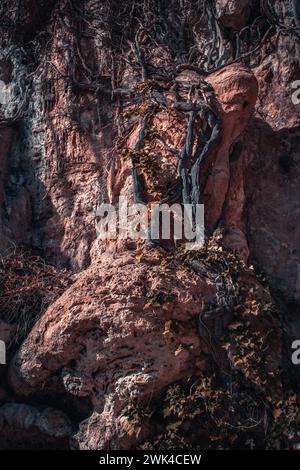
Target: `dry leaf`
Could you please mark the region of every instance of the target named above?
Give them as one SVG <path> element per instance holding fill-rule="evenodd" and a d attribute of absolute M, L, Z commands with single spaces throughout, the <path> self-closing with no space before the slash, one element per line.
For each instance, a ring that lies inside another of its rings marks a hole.
<path fill-rule="evenodd" d="M 182 345 L 180 345 L 175 352 L 175 356 L 179 355 L 183 350 L 184 348 L 183 349 Z"/>

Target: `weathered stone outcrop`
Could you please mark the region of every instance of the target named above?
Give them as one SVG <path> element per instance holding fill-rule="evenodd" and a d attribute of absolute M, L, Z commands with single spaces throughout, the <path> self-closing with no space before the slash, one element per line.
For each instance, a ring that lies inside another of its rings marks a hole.
<path fill-rule="evenodd" d="M 300 105 L 293 101 L 294 82 L 300 79 L 298 18 L 292 2 L 244 1 L 171 2 L 85 1 L 20 2 L 16 0 L 0 5 L 6 20 L 1 28 L 3 39 L 0 61 L 0 255 L 13 245 L 25 247 L 57 266 L 75 271 L 73 282 L 57 300 L 30 320 L 24 343 L 11 341 L 17 328 L 15 315 L 12 321 L 0 310 L 0 339 L 9 342 L 9 363 L 0 370 L 0 447 L 39 445 L 88 449 L 127 449 L 142 445 L 158 447 L 170 442 L 166 437 L 178 422 L 186 445 L 230 446 L 233 442 L 216 441 L 216 422 L 226 427 L 228 416 L 218 419 L 208 405 L 210 391 L 225 410 L 224 396 L 231 390 L 234 403 L 246 395 L 245 410 L 257 420 L 253 430 L 247 421 L 234 445 L 238 448 L 253 440 L 255 447 L 277 447 L 274 435 L 284 436 L 278 447 L 292 447 L 298 441 L 294 409 L 298 399 L 289 388 L 290 342 L 299 336 L 300 269 L 299 234 L 299 137 Z M 103 202 L 118 205 L 118 196 L 126 196 L 131 203 L 142 197 L 145 203 L 201 202 L 205 205 L 206 248 L 190 255 L 172 240 L 166 247 L 128 240 L 97 240 L 96 209 Z M 178 413 L 179 402 L 163 408 L 173 386 L 183 388 L 193 406 Z M 25 260 L 13 269 L 16 275 L 27 276 Z M 24 281 L 16 286 L 18 296 L 25 288 Z M 282 431 L 289 422 L 289 432 Z"/>
<path fill-rule="evenodd" d="M 72 432 L 72 426 L 68 418 L 60 411 L 50 408 L 46 408 L 39 410 L 35 407 L 23 404 L 15 403 L 9 403 L 0 407 L 0 427 L 1 437 L 0 450 L 15 450 L 24 448 L 37 450 L 44 449 L 59 449 L 68 447 L 68 440 Z"/>

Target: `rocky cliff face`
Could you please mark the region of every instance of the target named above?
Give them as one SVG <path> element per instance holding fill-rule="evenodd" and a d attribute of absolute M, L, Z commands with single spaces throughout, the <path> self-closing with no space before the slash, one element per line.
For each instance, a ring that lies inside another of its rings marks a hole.
<path fill-rule="evenodd" d="M 0 245 L 3 261 L 1 284 L 0 338 L 8 343 L 8 364 L 0 368 L 0 448 L 36 447 L 89 449 L 166 448 L 292 448 L 300 441 L 298 367 L 291 364 L 291 341 L 300 338 L 299 304 L 300 300 L 299 152 L 300 112 L 295 81 L 300 80 L 300 15 L 298 1 L 231 1 L 147 0 L 143 2 L 39 0 L 2 1 L 1 5 L 0 44 Z M 172 241 L 167 247 L 157 243 L 99 240 L 96 233 L 97 207 L 102 203 L 117 204 L 120 196 L 143 203 L 202 202 L 205 207 L 206 246 L 191 254 Z M 31 255 L 19 255 L 19 247 Z"/>

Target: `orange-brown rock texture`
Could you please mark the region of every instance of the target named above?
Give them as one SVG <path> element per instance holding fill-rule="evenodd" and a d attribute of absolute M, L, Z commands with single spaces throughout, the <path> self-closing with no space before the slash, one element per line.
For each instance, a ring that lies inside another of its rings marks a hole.
<path fill-rule="evenodd" d="M 0 338 L 6 345 L 6 364 L 0 365 L 0 449 L 245 449 L 291 449 L 300 444 L 300 413 L 299 364 L 292 361 L 294 340 L 300 340 L 300 152 L 300 5 L 298 0 L 251 0 L 235 1 L 201 0 L 123 0 L 2 0 L 0 7 Z M 119 207 L 120 195 L 132 203 L 205 204 L 205 245 L 191 252 L 176 240 L 102 240 L 97 236 L 98 208 L 104 203 Z"/>

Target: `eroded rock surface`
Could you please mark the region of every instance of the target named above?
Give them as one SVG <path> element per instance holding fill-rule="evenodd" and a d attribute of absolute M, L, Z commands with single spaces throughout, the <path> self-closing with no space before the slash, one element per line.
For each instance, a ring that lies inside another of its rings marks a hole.
<path fill-rule="evenodd" d="M 59 449 L 68 447 L 68 439 L 72 432 L 72 426 L 68 418 L 60 411 L 49 408 L 39 410 L 35 407 L 23 404 L 9 403 L 0 407 L 1 450 L 24 448 L 37 450 L 44 449 Z"/>
<path fill-rule="evenodd" d="M 87 449 L 128 449 L 142 445 L 158 448 L 168 442 L 175 423 L 183 424 L 178 435 L 186 446 L 290 447 L 298 442 L 294 408 L 298 399 L 287 387 L 291 339 L 297 338 L 299 328 L 300 266 L 299 241 L 299 161 L 298 154 L 300 105 L 292 100 L 295 80 L 300 80 L 298 15 L 291 2 L 243 1 L 198 2 L 197 7 L 188 0 L 166 2 L 93 2 L 18 2 L 3 2 L 10 27 L 3 25 L 3 41 L 0 59 L 0 203 L 0 247 L 2 255 L 13 242 L 43 256 L 47 262 L 76 271 L 73 285 L 45 310 L 21 344 L 9 351 L 9 364 L 1 371 L 0 446 L 11 447 L 13 440 L 19 448 L 45 441 L 45 446 Z M 134 157 L 143 183 L 144 203 L 183 202 L 182 167 L 191 183 L 193 166 L 200 154 L 198 180 L 191 194 L 205 205 L 207 247 L 197 254 L 189 255 L 172 242 L 167 249 L 142 242 L 97 240 L 95 225 L 97 206 L 103 202 L 117 205 L 120 195 L 134 202 L 137 196 L 133 176 Z M 251 417 L 235 414 L 246 422 L 240 442 L 226 427 L 229 418 L 209 406 L 209 394 L 226 409 L 229 389 Z M 179 399 L 165 407 L 173 387 L 184 387 L 189 406 L 178 409 Z M 5 311 L 0 312 L 0 339 L 10 341 L 15 325 L 5 323 Z M 216 422 L 223 424 L 234 441 L 218 441 Z M 142 145 L 138 146 L 146 115 L 149 119 Z M 191 161 L 179 165 L 185 150 Z M 267 280 L 253 271 L 251 264 L 267 276 Z M 257 423 L 253 433 L 249 423 L 254 415 Z M 24 275 L 26 261 L 15 273 Z M 192 146 L 188 142 L 188 128 L 192 128 Z M 289 433 L 280 427 L 289 422 Z M 25 25 L 19 37 L 20 22 Z M 276 435 L 284 436 L 278 445 Z M 24 400 L 32 405 L 15 404 Z"/>

